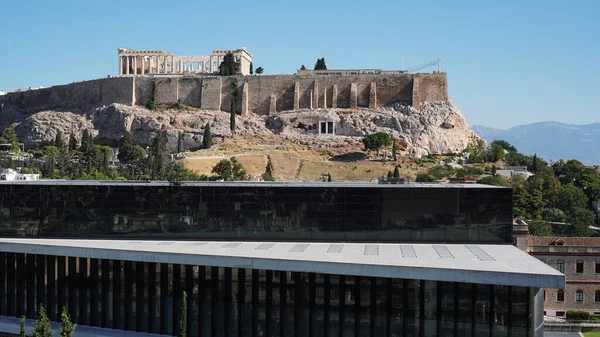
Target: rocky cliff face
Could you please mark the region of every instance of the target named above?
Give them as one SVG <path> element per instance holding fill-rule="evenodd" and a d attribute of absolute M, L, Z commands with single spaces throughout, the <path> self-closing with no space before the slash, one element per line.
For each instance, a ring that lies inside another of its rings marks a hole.
<path fill-rule="evenodd" d="M 396 104 L 391 109 L 327 109 L 284 112 L 274 116 L 253 116 L 238 117 L 236 133 L 245 134 L 276 134 L 308 144 L 317 144 L 322 147 L 342 142 L 359 144 L 362 137 L 368 134 L 379 131 L 391 133 L 400 149 L 417 155 L 458 153 L 465 149 L 468 144 L 486 144 L 468 126 L 460 111 L 452 103 L 440 102 L 426 103 L 419 112 L 407 105 Z M 0 113 L 0 129 L 13 124 L 20 138 L 28 148 L 52 144 L 55 137 L 58 132 L 68 135 L 72 130 L 79 139 L 84 129 L 88 129 L 99 143 L 114 146 L 121 137 L 124 130 L 131 131 L 134 141 L 147 146 L 157 130 L 165 130 L 168 146 L 172 150 L 176 148 L 178 136 L 181 132 L 184 149 L 196 149 L 201 147 L 204 127 L 208 122 L 215 137 L 223 137 L 230 136 L 229 121 L 229 113 L 217 111 L 181 110 L 151 111 L 141 107 L 134 107 L 118 104 L 112 104 L 85 111 L 80 110 L 42 111 L 32 114 L 23 113 L 9 107 L 3 107 Z M 334 121 L 336 137 L 318 135 L 318 126 L 321 121 Z"/>

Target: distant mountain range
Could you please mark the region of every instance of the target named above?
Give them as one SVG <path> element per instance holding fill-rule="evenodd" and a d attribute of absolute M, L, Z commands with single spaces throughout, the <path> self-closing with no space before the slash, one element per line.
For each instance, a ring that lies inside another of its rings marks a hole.
<path fill-rule="evenodd" d="M 507 141 L 512 144 L 522 153 L 530 155 L 537 154 L 537 156 L 547 160 L 555 161 L 561 159 L 576 159 L 587 165 L 596 165 L 600 164 L 600 123 L 596 123 L 584 125 L 575 125 L 565 124 L 558 122 L 547 121 L 524 125 L 517 126 L 507 129 L 497 129 L 484 126 L 472 126 L 472 129 L 481 137 L 490 142 L 496 139 L 501 139 Z"/>

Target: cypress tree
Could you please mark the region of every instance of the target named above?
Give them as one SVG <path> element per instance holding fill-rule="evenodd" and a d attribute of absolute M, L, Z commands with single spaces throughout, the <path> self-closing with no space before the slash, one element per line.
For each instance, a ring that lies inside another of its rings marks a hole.
<path fill-rule="evenodd" d="M 327 181 L 330 182 L 332 182 L 332 178 L 330 173 L 328 173 Z"/>
<path fill-rule="evenodd" d="M 66 308 L 63 308 L 63 310 L 61 316 L 61 326 L 59 332 L 59 336 L 64 337 L 72 337 L 76 327 L 76 324 L 73 323 L 69 314 L 67 313 Z"/>
<path fill-rule="evenodd" d="M 78 143 L 76 138 L 73 132 L 71 132 L 69 138 L 69 150 L 71 150 L 72 151 L 77 149 Z"/>
<path fill-rule="evenodd" d="M 179 332 L 177 336 L 180 337 L 187 337 L 187 294 L 184 290 L 182 298 L 181 316 L 180 319 L 180 328 Z"/>
<path fill-rule="evenodd" d="M 398 166 L 396 166 L 393 173 L 393 177 L 395 178 L 399 178 L 400 176 L 399 170 Z"/>
<path fill-rule="evenodd" d="M 25 316 L 22 316 L 20 322 L 20 331 L 19 336 L 22 337 L 26 337 L 26 330 L 25 328 L 26 324 L 26 320 Z"/>
<path fill-rule="evenodd" d="M 272 172 L 272 164 L 270 158 L 268 158 L 266 169 L 262 176 L 263 180 L 266 181 L 275 181 L 275 179 Z"/>
<path fill-rule="evenodd" d="M 392 142 L 392 152 L 393 160 L 396 161 L 397 161 L 397 157 L 396 148 L 395 142 Z"/>
<path fill-rule="evenodd" d="M 210 125 L 210 123 L 207 123 L 205 126 L 204 130 L 203 145 L 206 150 L 212 146 L 212 135 Z"/>
<path fill-rule="evenodd" d="M 65 144 L 62 138 L 62 133 L 58 131 L 55 137 L 54 146 L 58 148 L 60 150 L 65 147 Z"/>
<path fill-rule="evenodd" d="M 38 317 L 36 321 L 34 326 L 34 330 L 32 336 L 35 337 L 53 337 L 53 334 L 51 330 L 50 321 L 48 318 L 44 307 L 40 305 L 38 312 Z"/>
<path fill-rule="evenodd" d="M 182 147 L 182 139 L 183 135 L 182 132 L 179 132 L 178 135 L 177 152 L 177 153 L 181 153 L 183 148 Z"/>

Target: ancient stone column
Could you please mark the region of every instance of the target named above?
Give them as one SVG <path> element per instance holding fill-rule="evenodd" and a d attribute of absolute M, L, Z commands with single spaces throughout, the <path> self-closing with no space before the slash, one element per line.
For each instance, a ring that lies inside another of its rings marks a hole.
<path fill-rule="evenodd" d="M 170 70 L 171 69 L 170 73 L 175 73 L 174 69 L 175 67 L 175 61 L 174 56 L 171 56 L 170 58 L 171 62 L 171 66 Z"/>
<path fill-rule="evenodd" d="M 318 109 L 319 95 L 318 96 L 319 89 L 318 91 L 319 85 L 318 80 L 315 80 L 313 84 L 313 103 L 314 109 Z"/>
<path fill-rule="evenodd" d="M 350 108 L 357 108 L 357 83 L 351 83 L 350 92 Z"/>
<path fill-rule="evenodd" d="M 249 92 L 248 86 L 248 82 L 244 82 L 243 84 L 242 91 L 242 103 L 241 114 L 242 116 L 246 116 L 248 113 L 248 90 Z"/>
<path fill-rule="evenodd" d="M 335 85 L 334 83 L 332 93 L 332 108 L 337 108 L 338 89 L 338 88 L 336 83 Z"/>
<path fill-rule="evenodd" d="M 183 69 L 183 60 L 180 59 L 179 64 L 179 73 L 183 73 L 184 72 Z"/>
<path fill-rule="evenodd" d="M 300 109 L 299 105 L 300 99 L 300 86 L 298 81 L 296 81 L 294 85 L 294 97 L 293 108 L 294 110 L 298 110 Z"/>
<path fill-rule="evenodd" d="M 118 71 L 119 76 L 121 76 L 123 72 L 123 58 L 121 55 L 119 58 L 119 73 Z"/>
<path fill-rule="evenodd" d="M 377 106 L 376 84 L 375 82 L 372 82 L 370 87 L 369 106 L 370 109 L 375 109 Z"/>
<path fill-rule="evenodd" d="M 277 109 L 276 106 L 277 98 L 275 94 L 272 94 L 270 98 L 269 115 L 273 115 L 277 113 Z"/>
<path fill-rule="evenodd" d="M 141 58 L 141 75 L 145 75 L 145 58 L 143 55 Z"/>
<path fill-rule="evenodd" d="M 129 75 L 130 67 L 130 57 L 128 56 L 126 56 L 126 64 L 125 75 Z"/>

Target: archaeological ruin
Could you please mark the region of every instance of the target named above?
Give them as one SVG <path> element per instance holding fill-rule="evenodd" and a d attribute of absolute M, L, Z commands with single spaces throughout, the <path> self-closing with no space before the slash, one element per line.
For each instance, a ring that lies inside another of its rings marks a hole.
<path fill-rule="evenodd" d="M 224 57 L 227 53 L 232 53 L 237 62 L 241 64 L 240 71 L 240 75 L 250 75 L 250 71 L 252 59 L 252 54 L 244 47 L 234 50 L 214 50 L 210 56 L 177 56 L 173 53 L 162 50 L 135 50 L 123 48 L 118 49 L 119 65 L 119 76 L 128 76 L 178 74 L 213 74 L 217 72 Z"/>
<path fill-rule="evenodd" d="M 180 105 L 207 110 L 229 111 L 233 106 L 237 114 L 244 115 L 251 113 L 261 115 L 271 115 L 283 112 L 307 109 L 340 108 L 347 109 L 391 107 L 396 104 L 412 105 L 417 110 L 426 102 L 448 102 L 447 76 L 444 72 L 422 73 L 408 73 L 404 71 L 385 71 L 374 69 L 315 71 L 307 70 L 291 75 L 250 75 L 252 55 L 243 47 L 235 50 L 216 50 L 209 56 L 178 56 L 163 50 L 142 50 L 118 49 L 119 63 L 118 76 L 44 88 L 0 95 L 0 106 L 10 106 L 25 112 L 33 112 L 53 109 L 88 108 L 103 104 L 119 103 L 128 105 L 170 107 Z M 241 66 L 240 73 L 235 76 L 220 76 L 216 73 L 226 53 L 232 53 Z M 321 134 L 331 134 L 334 130 L 326 125 L 318 127 Z"/>

